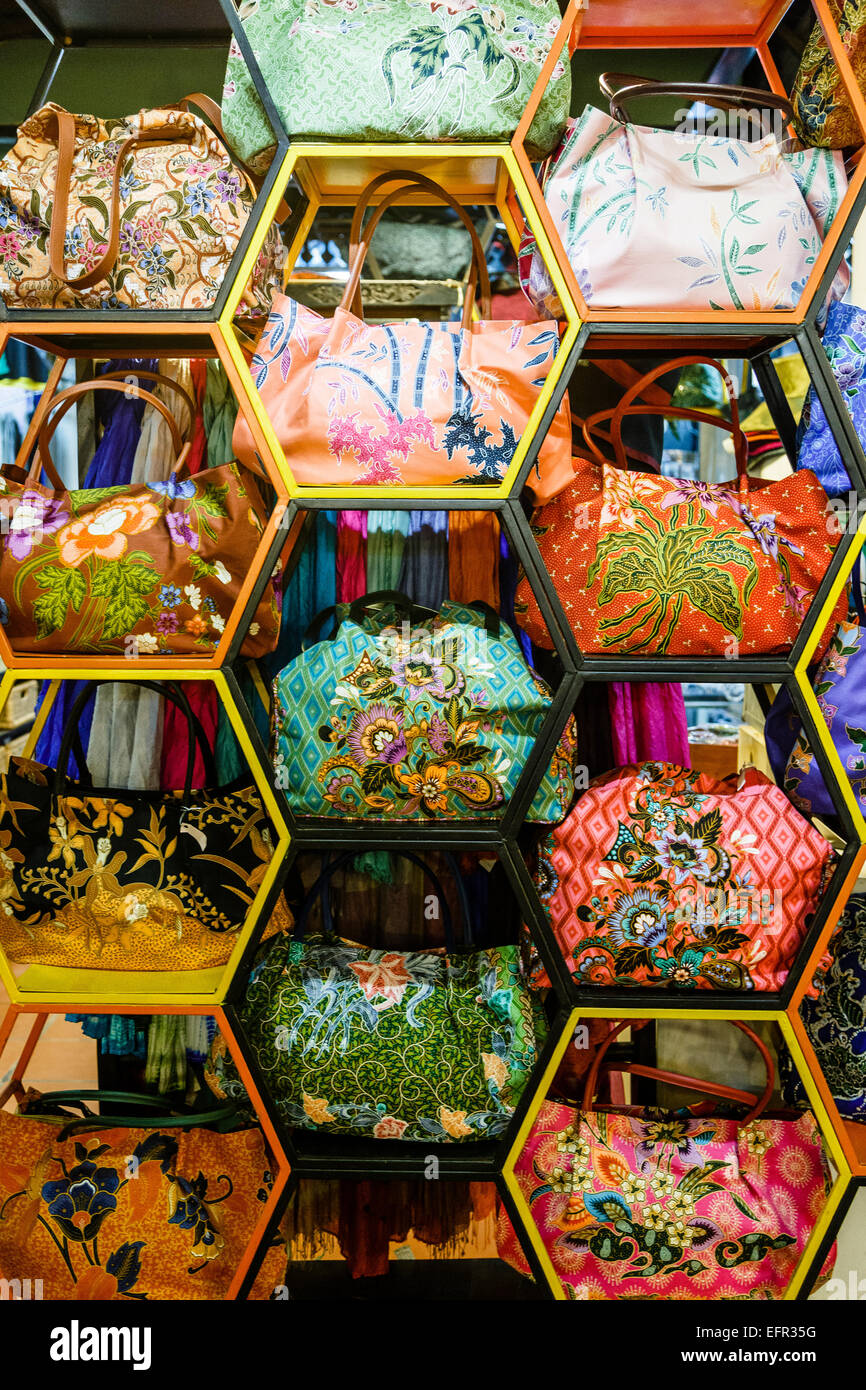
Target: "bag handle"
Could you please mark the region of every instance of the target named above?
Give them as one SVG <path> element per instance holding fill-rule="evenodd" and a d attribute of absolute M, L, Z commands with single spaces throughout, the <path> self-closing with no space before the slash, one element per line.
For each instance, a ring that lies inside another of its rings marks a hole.
<path fill-rule="evenodd" d="M 635 1063 L 609 1063 L 621 1071 L 692 1090 L 702 1091 L 729 1101 L 751 1107 L 743 1123 L 757 1119 L 767 1107 L 772 1096 L 775 1079 L 775 1071 L 770 1053 L 761 1038 L 746 1023 L 730 1021 L 754 1043 L 764 1060 L 767 1078 L 764 1090 L 759 1099 L 753 1094 L 715 1083 Z M 598 1085 L 600 1071 L 606 1053 L 620 1033 L 633 1026 L 635 1021 L 627 1019 L 616 1025 L 601 1044 L 586 1079 L 582 1108 L 585 1113 L 591 1112 Z"/>
<path fill-rule="evenodd" d="M 406 182 L 404 186 L 387 195 L 378 205 L 362 232 L 354 254 L 350 253 L 349 274 L 339 308 L 353 313 L 363 319 L 363 307 L 360 297 L 360 277 L 371 239 L 380 220 L 386 210 L 415 188 L 422 186 L 454 210 L 470 234 L 473 248 L 473 272 L 470 276 L 463 308 L 462 328 L 466 331 L 470 325 L 476 285 L 480 286 L 479 307 L 482 317 L 491 319 L 490 285 L 484 252 L 476 229 L 466 210 L 445 190 L 432 180 L 411 170 L 395 170 L 390 174 L 389 179 L 403 178 Z M 379 183 L 386 181 L 380 177 Z"/>
<path fill-rule="evenodd" d="M 262 181 L 246 163 L 235 152 L 224 128 L 221 107 L 209 96 L 200 92 L 186 94 L 176 105 L 176 109 L 189 112 L 191 106 L 196 106 L 221 139 L 232 159 L 244 175 L 253 197 L 257 196 Z M 281 223 L 291 216 L 291 209 L 283 199 L 277 206 L 274 219 L 277 223 Z"/>
<path fill-rule="evenodd" d="M 636 414 L 695 419 L 732 433 L 739 485 L 748 490 L 748 444 L 741 427 L 736 391 L 732 380 L 720 361 L 707 355 L 684 355 L 654 368 L 642 376 L 627 389 L 614 410 L 598 412 L 586 418 L 583 428 L 584 437 L 595 458 L 606 461 L 591 438 L 599 423 L 610 421 L 611 437 L 618 466 L 627 470 L 628 461 L 622 438 L 622 421 L 625 416 Z M 686 407 L 634 405 L 645 387 L 667 373 L 690 365 L 708 365 L 718 372 L 725 385 L 731 409 L 731 421 Z"/>
<path fill-rule="evenodd" d="M 206 782 L 210 787 L 217 784 L 214 756 L 202 725 L 194 713 L 182 688 L 177 683 L 136 680 L 129 683 L 155 692 L 172 702 L 187 717 L 188 749 L 183 801 L 187 802 L 191 799 L 196 747 L 200 749 L 204 765 Z M 73 702 L 62 735 L 52 787 L 52 800 L 68 794 L 68 780 L 67 771 L 70 751 L 77 733 L 81 714 L 100 686 L 107 682 L 94 680 L 88 682 Z"/>
<path fill-rule="evenodd" d="M 388 603 L 392 604 L 408 617 L 416 616 L 424 619 L 437 616 L 436 611 L 416 605 L 408 596 L 398 590 L 379 590 L 359 597 L 350 604 L 339 604 L 329 605 L 313 617 L 302 638 L 301 650 L 306 650 L 320 639 L 318 635 L 320 627 L 330 618 L 338 618 L 341 609 L 346 610 L 344 617 L 358 623 L 365 609 Z M 329 640 L 333 640 L 336 636 L 338 622 Z"/>
<path fill-rule="evenodd" d="M 115 158 L 108 207 L 109 212 L 106 250 L 91 270 L 72 280 L 66 274 L 65 242 L 67 230 L 69 197 L 76 145 L 76 117 L 64 109 L 52 109 L 48 112 L 56 121 L 58 136 L 58 150 L 55 179 L 55 192 L 48 246 L 50 271 L 55 278 L 73 290 L 87 289 L 105 279 L 117 260 L 119 248 L 120 218 L 120 180 L 126 159 L 133 148 L 168 143 L 179 143 L 184 133 L 175 126 L 169 125 L 130 136 L 123 142 Z"/>
<path fill-rule="evenodd" d="M 666 95 L 701 100 L 717 109 L 767 108 L 781 110 L 790 124 L 795 119 L 791 101 L 785 96 L 755 88 L 684 82 L 662 82 L 636 75 L 606 72 L 599 76 L 599 86 L 602 93 L 609 101 L 611 117 L 626 125 L 629 121 L 622 104 L 640 98 Z"/>
<path fill-rule="evenodd" d="M 120 379 L 100 377 L 95 379 L 76 383 L 57 394 L 49 405 L 46 416 L 38 435 L 28 474 L 28 483 L 38 483 L 40 472 L 44 470 L 54 488 L 62 492 L 67 491 L 60 478 L 50 454 L 50 442 L 64 414 L 82 397 L 93 391 L 103 390 L 132 395 L 157 409 L 168 424 L 176 457 L 172 472 L 177 472 L 185 460 L 189 447 L 184 441 L 176 420 L 167 405 L 151 392 Z"/>
<path fill-rule="evenodd" d="M 307 919 L 314 903 L 326 890 L 334 873 L 355 861 L 358 856 L 358 850 L 339 855 L 333 862 L 326 863 L 318 877 L 306 895 L 297 915 L 292 935 L 294 940 L 302 940 Z M 434 887 L 442 909 L 443 930 L 447 951 L 454 953 L 455 945 L 450 911 L 441 882 L 434 872 L 421 858 L 410 851 L 391 845 L 388 852 L 411 862 L 421 869 Z M 449 864 L 457 886 L 463 917 L 464 941 L 471 943 L 471 919 L 464 884 L 455 864 L 452 859 Z"/>
<path fill-rule="evenodd" d="M 190 393 L 175 379 L 157 371 L 135 369 L 110 371 L 101 374 L 94 380 L 117 380 L 125 382 L 131 390 L 137 386 L 139 380 L 147 380 L 177 393 L 185 403 L 190 413 L 190 419 L 194 422 L 196 415 L 196 405 Z"/>

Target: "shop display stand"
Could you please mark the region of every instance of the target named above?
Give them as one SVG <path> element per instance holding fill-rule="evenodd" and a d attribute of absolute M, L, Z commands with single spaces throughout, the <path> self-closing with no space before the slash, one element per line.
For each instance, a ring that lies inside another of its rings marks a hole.
<path fill-rule="evenodd" d="M 783 0 L 739 0 L 703 21 L 685 0 L 661 0 L 648 11 L 631 0 L 572 0 L 512 145 L 320 144 L 289 140 L 279 123 L 231 0 L 218 2 L 238 41 L 278 137 L 277 152 L 214 314 L 112 313 L 6 314 L 0 323 L 0 350 L 10 335 L 62 354 L 217 355 L 223 363 L 279 500 L 228 638 L 211 666 L 159 668 L 165 679 L 213 679 L 224 703 L 277 830 L 279 858 L 219 982 L 196 994 L 181 988 L 137 994 L 121 982 L 109 995 L 16 980 L 0 955 L 0 972 L 14 999 L 10 1018 L 21 1012 L 182 1012 L 214 1014 L 227 1031 L 233 1053 L 287 1174 L 257 1255 L 298 1182 L 310 1177 L 419 1178 L 434 1155 L 443 1180 L 494 1179 L 536 1279 L 558 1300 L 565 1297 L 513 1170 L 577 1022 L 588 1017 L 764 1021 L 778 1023 L 798 1069 L 836 1169 L 830 1196 L 784 1297 L 805 1298 L 858 1182 L 866 1182 L 866 1139 L 838 1116 L 799 1017 L 798 1008 L 866 857 L 866 825 L 809 683 L 806 669 L 866 538 L 866 520 L 842 539 L 789 657 L 704 660 L 588 657 L 581 653 L 534 540 L 522 491 L 579 358 L 656 357 L 695 350 L 750 359 L 783 442 L 793 449 L 794 423 L 769 355 L 783 341 L 797 344 L 858 494 L 866 499 L 866 460 L 820 341 L 816 316 L 866 200 L 866 163 L 860 163 L 796 311 L 772 313 L 595 312 L 583 302 L 522 143 L 549 77 L 566 44 L 586 48 L 755 47 L 774 90 L 782 88 L 767 45 L 787 6 Z M 526 813 L 584 682 L 706 679 L 788 687 L 834 801 L 846 844 L 796 962 L 781 993 L 747 997 L 720 991 L 687 996 L 664 989 L 624 992 L 576 989 L 553 936 L 519 844 Z M 232 672 L 241 643 L 276 558 L 290 540 L 295 563 L 308 536 L 310 514 L 323 509 L 371 509 L 493 510 L 529 579 L 548 627 L 561 673 L 548 710 L 511 802 L 498 822 L 373 823 L 295 818 L 282 791 L 267 784 L 265 754 Z M 516 248 L 525 223 L 534 235 L 566 314 L 560 349 L 504 481 L 497 487 L 312 489 L 297 484 L 250 376 L 233 313 L 289 180 L 301 191 L 289 234 L 289 271 L 321 206 L 352 204 L 368 181 L 386 169 L 421 167 L 464 204 L 496 207 Z M 500 859 L 552 983 L 554 1006 L 549 1038 L 504 1137 L 494 1145 L 342 1143 L 285 1128 L 244 1033 L 239 1011 L 246 973 L 286 871 L 298 852 L 392 845 L 486 850 Z M 0 654 L 11 667 L 0 683 L 0 709 L 14 681 L 36 665 L 52 681 L 102 671 L 122 680 L 160 663 L 121 661 L 30 663 L 5 651 L 0 632 Z M 813 0 L 865 136 L 866 109 L 825 0 Z M 63 0 L 41 6 L 52 34 L 61 34 Z M 256 1256 L 232 1287 L 242 1297 L 252 1285 Z M 151 25 L 165 24 L 178 7 L 151 5 Z"/>

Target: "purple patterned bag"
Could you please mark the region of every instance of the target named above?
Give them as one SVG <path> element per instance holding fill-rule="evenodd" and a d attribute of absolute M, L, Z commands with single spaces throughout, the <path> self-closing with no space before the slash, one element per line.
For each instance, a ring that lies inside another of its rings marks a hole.
<path fill-rule="evenodd" d="M 866 812 L 866 649 L 863 645 L 864 628 L 855 622 L 846 621 L 838 625 L 817 674 L 814 689 L 818 703 L 862 809 Z M 787 691 L 782 689 L 774 702 L 765 727 L 766 746 L 775 777 L 797 807 L 806 814 L 835 815 L 835 809 L 818 764 Z"/>

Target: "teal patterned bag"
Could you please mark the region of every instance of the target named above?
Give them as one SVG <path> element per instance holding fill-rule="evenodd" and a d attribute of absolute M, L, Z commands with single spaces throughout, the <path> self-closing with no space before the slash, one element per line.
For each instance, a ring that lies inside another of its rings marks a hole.
<path fill-rule="evenodd" d="M 447 900 L 435 875 L 412 853 L 395 851 L 425 870 L 441 906 L 447 951 L 376 950 L 331 936 L 302 937 L 306 917 L 321 892 L 324 904 L 331 875 L 356 858 L 350 852 L 326 866 L 304 900 L 292 939 L 282 939 L 253 971 L 240 1010 L 245 1036 L 261 1069 L 280 1117 L 288 1127 L 369 1138 L 443 1142 L 491 1139 L 502 1134 L 531 1074 L 547 1029 L 543 1010 L 525 983 L 517 944 L 478 950 L 454 948 Z M 212 1090 L 245 1106 L 245 1092 L 227 1048 L 217 1039 L 205 1073 Z"/>
<path fill-rule="evenodd" d="M 331 639 L 314 643 L 284 669 L 275 680 L 274 719 L 276 780 L 297 814 L 373 820 L 501 818 L 551 703 L 550 691 L 527 665 L 514 633 L 489 609 L 446 601 L 438 613 L 414 607 L 407 597 L 370 595 L 355 602 Z M 528 821 L 550 823 L 564 819 L 574 795 L 576 745 L 570 720 L 530 808 Z M 325 615 L 318 615 L 305 639 L 318 630 Z"/>
<path fill-rule="evenodd" d="M 289 137 L 301 140 L 508 142 L 512 138 L 560 24 L 557 0 L 501 0 L 495 6 L 474 0 L 433 3 L 428 0 L 247 0 L 239 6 L 245 32 Z M 258 172 L 271 161 L 274 136 L 235 40 L 229 52 L 222 106 L 225 134 L 235 154 Z M 570 108 L 571 68 L 559 62 L 528 134 L 527 148 L 532 160 L 544 158 L 559 143 Z"/>

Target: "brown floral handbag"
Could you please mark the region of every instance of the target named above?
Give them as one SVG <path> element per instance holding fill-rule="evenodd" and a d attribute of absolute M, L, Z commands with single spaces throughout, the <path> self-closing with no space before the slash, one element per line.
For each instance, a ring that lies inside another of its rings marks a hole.
<path fill-rule="evenodd" d="M 863 135 L 820 22 L 816 22 L 804 51 L 792 91 L 797 133 L 806 145 L 824 148 L 839 149 L 862 145 Z M 831 14 L 838 27 L 861 92 L 866 84 L 866 0 L 828 0 Z"/>
<path fill-rule="evenodd" d="M 102 654 L 212 657 L 256 553 L 268 514 L 253 472 L 236 461 L 189 476 L 184 468 L 187 451 L 171 412 L 156 396 L 126 380 L 105 377 L 68 387 L 52 400 L 27 475 L 16 468 L 0 469 L 0 618 L 14 652 L 24 654 Z M 156 408 L 167 421 L 178 460 L 167 480 L 105 488 L 67 490 L 53 465 L 49 442 L 64 411 L 93 389 L 132 393 Z M 281 613 L 275 588 L 279 572 L 275 570 L 240 652 L 251 659 L 273 650 L 278 642 Z M 43 468 L 51 486 L 39 482 Z"/>
<path fill-rule="evenodd" d="M 0 163 L 0 293 L 8 308 L 209 310 L 215 302 L 256 200 L 256 186 L 248 170 L 233 158 L 221 137 L 220 107 L 197 92 L 173 106 L 112 120 L 72 114 L 51 102 L 29 117 L 18 131 L 16 142 Z M 281 242 L 275 225 L 270 230 L 246 291 L 247 310 L 267 314 L 272 293 L 280 284 Z M 215 130 L 186 108 L 192 103 L 205 113 Z"/>
<path fill-rule="evenodd" d="M 184 790 L 152 792 L 93 788 L 78 736 L 79 716 L 100 682 L 88 682 L 71 707 L 55 768 L 15 756 L 0 780 L 0 944 L 12 962 L 94 969 L 173 971 L 212 968 L 226 963 L 274 853 L 272 830 L 251 775 L 218 789 L 213 757 L 204 731 L 179 685 L 141 681 L 179 707 L 187 719 L 188 751 Z M 265 932 L 266 938 L 291 926 L 289 912 L 280 898 Z M 205 762 L 205 789 L 192 789 L 196 744 Z M 78 783 L 67 780 L 66 770 L 71 750 L 82 773 Z"/>
<path fill-rule="evenodd" d="M 219 1132 L 232 1118 L 231 1107 L 199 1113 L 166 1113 L 165 1103 L 153 1097 L 100 1092 L 25 1093 L 18 1115 L 0 1109 L 0 1276 L 12 1282 L 26 1272 L 32 1296 L 48 1300 L 215 1300 L 231 1298 L 254 1253 L 253 1237 L 272 1188 L 274 1167 L 258 1126 Z M 269 1247 L 248 1297 L 267 1300 L 285 1276 L 286 1256 L 282 1241 Z M 125 1110 L 125 1118 L 90 1113 L 90 1104 L 99 1104 Z"/>

